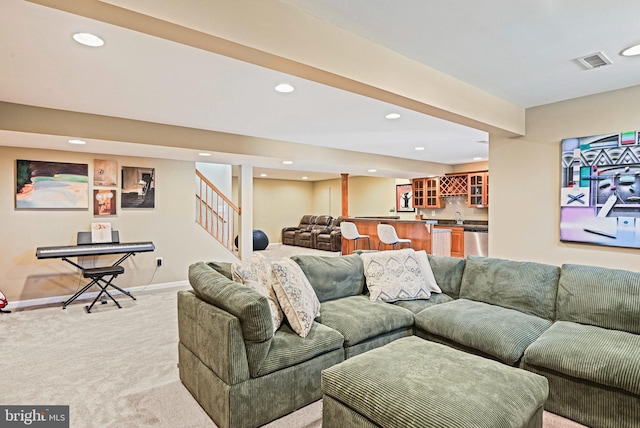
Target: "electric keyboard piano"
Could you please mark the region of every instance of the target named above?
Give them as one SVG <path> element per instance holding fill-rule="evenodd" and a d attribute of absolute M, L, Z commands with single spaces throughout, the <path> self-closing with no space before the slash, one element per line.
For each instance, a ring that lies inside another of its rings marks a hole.
<path fill-rule="evenodd" d="M 100 292 L 91 305 L 86 307 L 88 313 L 96 302 L 104 294 L 113 300 L 119 308 L 120 306 L 107 290 L 107 287 L 111 287 L 136 300 L 134 296 L 129 292 L 112 283 L 112 281 L 120 274 L 124 273 L 124 269 L 120 266 L 125 260 L 139 252 L 146 252 L 155 251 L 155 246 L 151 241 L 146 242 L 124 243 L 107 243 L 85 244 L 70 246 L 40 247 L 36 249 L 36 257 L 39 259 L 46 259 L 59 258 L 79 269 L 85 278 L 91 278 L 90 282 L 63 303 L 63 309 L 91 287 L 96 285 L 100 288 Z M 112 265 L 101 268 L 92 268 L 88 269 L 69 259 L 71 257 L 93 256 L 110 255 L 111 254 L 125 254 Z M 111 277 L 105 280 L 105 277 Z"/>
<path fill-rule="evenodd" d="M 49 247 L 40 247 L 36 249 L 36 257 L 39 259 L 77 257 L 85 256 L 114 254 L 133 253 L 154 251 L 156 246 L 151 242 L 139 242 L 135 243 L 107 243 Z"/>

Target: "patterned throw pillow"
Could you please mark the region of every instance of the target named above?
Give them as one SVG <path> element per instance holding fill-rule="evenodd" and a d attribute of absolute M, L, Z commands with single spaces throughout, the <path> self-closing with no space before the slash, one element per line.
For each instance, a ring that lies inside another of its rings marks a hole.
<path fill-rule="evenodd" d="M 438 285 L 435 278 L 433 271 L 430 264 L 428 256 L 425 250 L 421 250 L 415 252 L 419 262 L 422 271 L 426 282 L 430 292 L 434 293 L 442 293 L 441 289 Z"/>
<path fill-rule="evenodd" d="M 250 287 L 267 298 L 271 312 L 274 332 L 281 326 L 284 316 L 273 287 L 276 280 L 269 262 L 261 253 L 254 253 L 241 263 L 232 263 L 231 270 L 234 281 L 241 283 Z"/>
<path fill-rule="evenodd" d="M 272 263 L 272 268 L 277 280 L 274 284 L 274 288 L 280 304 L 293 330 L 301 337 L 306 337 L 311 329 L 314 319 L 320 315 L 320 303 L 311 285 L 298 264 L 291 259 L 285 258 Z"/>
<path fill-rule="evenodd" d="M 378 301 L 391 302 L 402 300 L 429 299 L 431 294 L 418 259 L 413 249 L 403 249 L 401 250 L 392 250 L 360 254 L 364 263 L 364 271 L 371 301 Z"/>

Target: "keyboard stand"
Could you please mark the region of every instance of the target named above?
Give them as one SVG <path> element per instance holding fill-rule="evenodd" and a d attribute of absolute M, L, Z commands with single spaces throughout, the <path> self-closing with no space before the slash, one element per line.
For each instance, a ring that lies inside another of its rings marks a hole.
<path fill-rule="evenodd" d="M 124 273 L 124 267 L 120 266 L 126 259 L 134 255 L 136 252 L 129 252 L 117 260 L 112 266 L 93 268 L 85 268 L 66 257 L 62 257 L 62 260 L 71 264 L 82 271 L 83 277 L 93 279 L 62 304 L 62 309 L 66 309 L 66 307 L 94 285 L 96 285 L 101 289 L 98 295 L 90 305 L 85 307 L 88 313 L 97 301 L 104 295 L 108 297 L 120 308 L 122 307 L 107 290 L 108 287 L 112 287 L 135 300 L 137 299 L 129 292 L 112 283 L 117 276 Z M 104 278 L 110 276 L 109 280 Z"/>

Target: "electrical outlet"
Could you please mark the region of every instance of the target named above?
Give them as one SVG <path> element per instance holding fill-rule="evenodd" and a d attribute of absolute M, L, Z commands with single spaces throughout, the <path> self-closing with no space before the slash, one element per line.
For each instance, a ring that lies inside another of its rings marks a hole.
<path fill-rule="evenodd" d="M 156 265 L 159 267 L 163 265 L 163 258 L 161 257 L 157 257 L 156 260 Z"/>

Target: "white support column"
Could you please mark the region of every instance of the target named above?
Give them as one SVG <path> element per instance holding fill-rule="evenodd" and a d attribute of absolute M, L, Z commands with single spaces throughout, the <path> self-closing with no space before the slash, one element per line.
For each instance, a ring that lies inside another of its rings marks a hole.
<path fill-rule="evenodd" d="M 238 199 L 241 212 L 239 230 L 239 251 L 240 259 L 243 260 L 250 256 L 253 251 L 253 167 L 248 165 L 242 165 L 239 167 L 238 188 Z"/>

